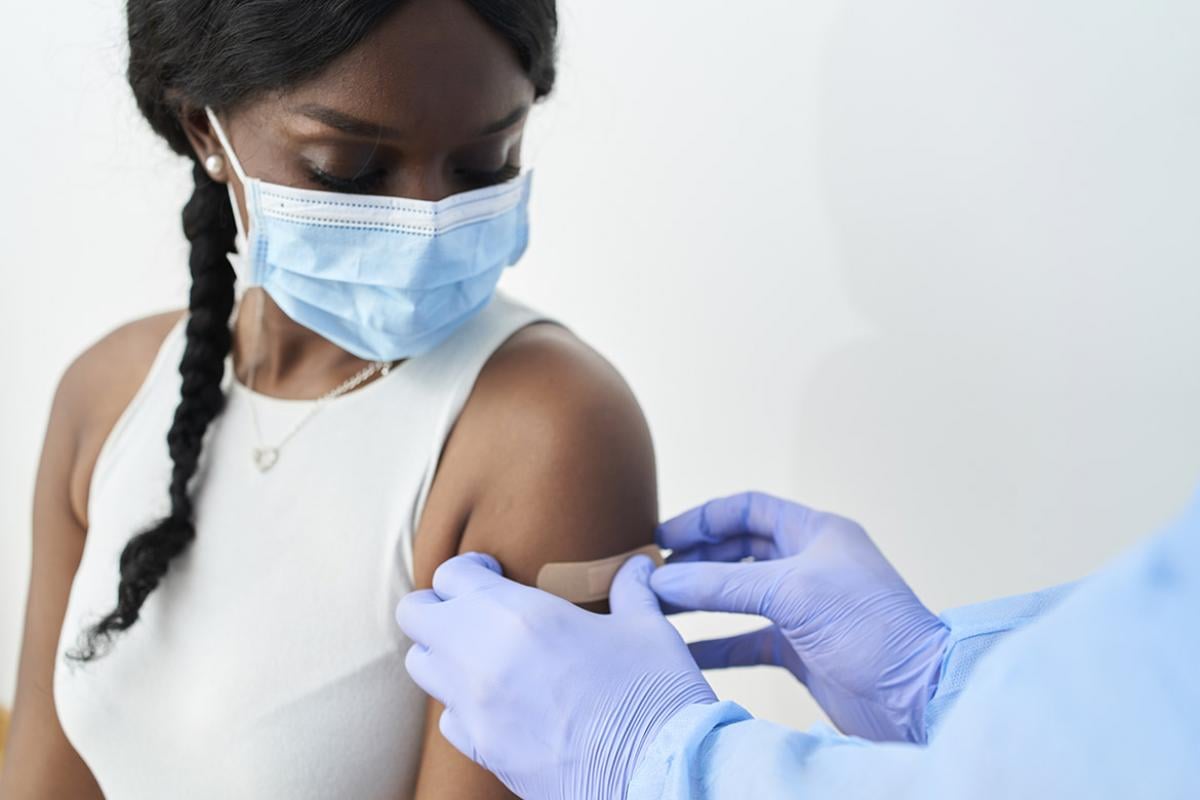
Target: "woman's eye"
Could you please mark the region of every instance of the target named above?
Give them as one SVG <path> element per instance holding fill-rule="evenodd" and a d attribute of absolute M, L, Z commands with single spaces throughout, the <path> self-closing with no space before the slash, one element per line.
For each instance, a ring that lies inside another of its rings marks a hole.
<path fill-rule="evenodd" d="M 499 170 L 491 171 L 482 171 L 463 169 L 458 169 L 457 174 L 468 183 L 478 186 L 485 186 L 499 184 L 516 178 L 520 173 L 521 165 L 505 164 Z"/>
<path fill-rule="evenodd" d="M 314 166 L 309 166 L 307 170 L 311 179 L 317 184 L 330 190 L 347 193 L 363 193 L 377 186 L 385 175 L 385 171 L 381 169 L 368 173 L 349 178 L 342 177 L 331 174 Z"/>
<path fill-rule="evenodd" d="M 320 187 L 338 192 L 349 193 L 367 193 L 377 188 L 386 176 L 386 170 L 380 169 L 353 177 L 342 177 L 325 171 L 314 165 L 307 165 L 306 169 L 311 180 Z M 480 187 L 500 184 L 515 178 L 520 174 L 521 166 L 512 164 L 505 164 L 500 169 L 492 171 L 458 169 L 455 174 L 469 186 Z"/>

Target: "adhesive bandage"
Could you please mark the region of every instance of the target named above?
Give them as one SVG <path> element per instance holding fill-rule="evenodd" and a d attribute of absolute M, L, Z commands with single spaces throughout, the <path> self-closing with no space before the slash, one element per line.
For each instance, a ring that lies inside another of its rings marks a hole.
<path fill-rule="evenodd" d="M 537 576 L 535 587 L 578 604 L 607 600 L 613 579 L 621 566 L 632 557 L 645 554 L 653 559 L 657 567 L 664 563 L 661 552 L 656 545 L 648 545 L 619 555 L 588 562 L 561 562 L 544 564 Z"/>

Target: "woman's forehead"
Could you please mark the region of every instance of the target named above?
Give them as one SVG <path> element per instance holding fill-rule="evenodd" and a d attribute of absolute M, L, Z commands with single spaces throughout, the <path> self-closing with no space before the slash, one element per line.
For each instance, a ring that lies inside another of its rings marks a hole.
<path fill-rule="evenodd" d="M 403 136 L 458 135 L 486 128 L 533 101 L 535 90 L 511 43 L 489 26 L 464 0 L 410 0 L 382 20 L 360 43 L 334 61 L 317 76 L 279 95 L 277 109 L 293 115 L 325 108 Z"/>

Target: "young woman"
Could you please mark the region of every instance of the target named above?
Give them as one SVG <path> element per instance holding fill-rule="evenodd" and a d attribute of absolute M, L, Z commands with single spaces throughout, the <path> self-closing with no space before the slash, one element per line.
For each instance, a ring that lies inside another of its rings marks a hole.
<path fill-rule="evenodd" d="M 524 121 L 553 84 L 556 14 L 552 0 L 129 0 L 130 84 L 152 128 L 193 163 L 194 193 L 182 212 L 193 278 L 188 308 L 129 322 L 100 339 L 68 366 L 57 388 L 40 463 L 34 508 L 33 565 L 12 732 L 0 796 L 16 798 L 481 798 L 507 795 L 499 783 L 447 745 L 436 728 L 440 710 L 417 691 L 403 668 L 407 644 L 392 618 L 399 597 L 430 582 L 435 566 L 461 550 L 491 551 L 514 578 L 531 583 L 543 562 L 600 558 L 649 543 L 657 515 L 653 452 L 638 405 L 612 367 L 563 328 L 493 291 L 498 274 L 524 250 L 528 175 L 519 168 Z"/>

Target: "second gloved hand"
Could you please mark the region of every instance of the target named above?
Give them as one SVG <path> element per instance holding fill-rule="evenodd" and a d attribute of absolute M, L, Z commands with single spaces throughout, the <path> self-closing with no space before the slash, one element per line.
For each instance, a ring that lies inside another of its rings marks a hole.
<path fill-rule="evenodd" d="M 397 622 L 414 642 L 405 663 L 415 682 L 447 707 L 440 718 L 440 731 L 452 745 L 500 778 L 513 792 L 526 799 L 607 800 L 623 798 L 642 751 L 675 713 L 687 706 L 717 700 L 678 633 L 661 612 L 657 598 L 647 585 L 654 564 L 646 556 L 634 556 L 616 575 L 610 593 L 611 615 L 594 614 L 562 599 L 501 577 L 500 565 L 490 556 L 471 552 L 445 562 L 434 574 L 433 589 L 407 595 L 396 608 Z"/>
<path fill-rule="evenodd" d="M 925 742 L 924 710 L 936 687 L 949 635 L 948 627 L 920 602 L 859 525 L 853 521 L 760 494 L 746 494 L 710 502 L 660 526 L 659 544 L 674 551 L 668 563 L 653 574 L 650 585 L 665 602 L 681 610 L 704 610 L 763 615 L 775 624 L 745 636 L 692 644 L 692 651 L 702 668 L 772 664 L 788 668 L 803 683 L 841 731 L 875 740 Z"/>

